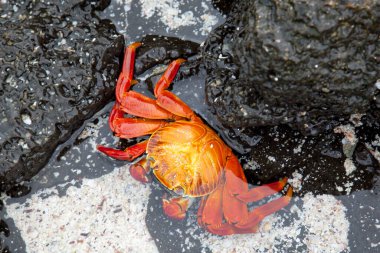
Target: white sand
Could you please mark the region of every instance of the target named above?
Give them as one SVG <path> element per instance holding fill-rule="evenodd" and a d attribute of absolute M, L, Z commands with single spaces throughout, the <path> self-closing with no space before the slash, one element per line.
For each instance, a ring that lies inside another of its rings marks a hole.
<path fill-rule="evenodd" d="M 81 188 L 71 186 L 67 191 L 67 195 L 60 197 L 56 194 L 55 188 L 45 190 L 32 195 L 23 205 L 13 204 L 6 207 L 7 212 L 14 220 L 16 225 L 19 229 L 27 247 L 27 252 L 31 253 L 92 252 L 158 252 L 155 243 L 146 229 L 145 220 L 148 198 L 150 191 L 149 187 L 134 180 L 130 175 L 127 167 L 122 167 L 109 174 L 97 179 L 84 179 Z M 47 194 L 53 194 L 48 197 L 43 197 Z"/>
<path fill-rule="evenodd" d="M 211 32 L 212 28 L 216 25 L 218 21 L 218 17 L 211 14 L 210 9 L 210 4 L 208 1 L 204 1 L 201 3 L 202 9 L 203 14 L 198 17 L 194 12 L 198 10 L 187 10 L 183 8 L 184 2 L 179 0 L 139 0 L 139 4 L 141 7 L 141 17 L 147 19 L 151 19 L 155 14 L 160 19 L 156 20 L 161 23 L 165 26 L 167 30 L 175 30 L 184 27 L 190 27 L 201 24 L 202 25 L 200 29 L 194 29 L 194 34 L 198 35 L 198 31 L 204 36 Z M 117 0 L 118 3 L 124 5 L 124 8 L 127 13 L 130 11 L 132 0 Z M 127 19 L 125 24 L 128 25 Z"/>

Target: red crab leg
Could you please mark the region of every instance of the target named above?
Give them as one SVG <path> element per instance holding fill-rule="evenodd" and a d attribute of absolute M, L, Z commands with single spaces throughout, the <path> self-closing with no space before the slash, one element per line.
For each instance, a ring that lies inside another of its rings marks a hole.
<path fill-rule="evenodd" d="M 163 90 L 159 95 L 157 99 L 157 103 L 163 108 L 164 108 L 174 114 L 191 120 L 197 121 L 201 121 L 195 114 L 188 105 L 183 102 L 182 100 L 172 93 L 166 90 Z"/>
<path fill-rule="evenodd" d="M 211 233 L 221 235 L 229 235 L 239 233 L 252 233 L 257 231 L 257 227 L 253 227 L 248 229 L 238 229 L 233 225 L 229 223 L 223 221 L 223 210 L 222 206 L 223 201 L 223 186 L 219 187 L 207 197 L 205 197 L 204 203 L 201 203 L 202 210 L 199 210 L 199 214 L 198 221 L 199 225 L 205 227 L 205 229 Z"/>
<path fill-rule="evenodd" d="M 277 211 L 289 204 L 292 194 L 292 187 L 289 187 L 286 195 L 257 208 L 249 212 L 245 203 L 239 200 L 238 197 L 242 192 L 243 196 L 246 192 L 248 197 L 258 190 L 248 190 L 248 185 L 245 178 L 244 173 L 238 160 L 235 155 L 231 155 L 226 164 L 225 171 L 226 182 L 225 182 L 223 198 L 223 210 L 225 219 L 231 223 L 235 223 L 235 227 L 243 230 L 244 231 L 237 230 L 236 233 L 244 233 L 248 229 L 256 227 L 260 221 L 268 215 Z M 263 197 L 269 196 L 271 191 L 265 190 L 262 186 L 259 191 L 264 191 Z M 279 183 L 274 185 L 277 187 L 284 184 L 284 180 Z"/>
<path fill-rule="evenodd" d="M 115 132 L 115 128 L 114 121 L 119 118 L 123 118 L 124 114 L 124 112 L 120 110 L 120 106 L 118 102 L 116 101 L 110 113 L 108 121 L 109 125 L 110 129 L 111 127 L 112 132 Z"/>
<path fill-rule="evenodd" d="M 119 76 L 116 87 L 116 100 L 120 105 L 119 109 L 123 111 L 132 115 L 152 119 L 171 119 L 176 117 L 173 114 L 165 110 L 157 105 L 155 100 L 149 98 L 141 94 L 136 92 L 130 91 L 130 87 L 138 81 L 132 80 L 133 76 L 135 56 L 136 49 L 142 44 L 137 42 L 127 47 L 125 52 L 122 70 Z M 110 123 L 111 129 L 113 128 L 113 121 Z M 119 116 L 121 112 L 115 112 L 116 115 Z"/>
<path fill-rule="evenodd" d="M 154 92 L 157 99 L 157 104 L 161 107 L 170 112 L 178 116 L 194 120 L 201 121 L 194 113 L 190 107 L 174 94 L 166 90 L 174 79 L 177 73 L 181 63 L 185 61 L 184 59 L 178 59 L 170 63 L 170 64 L 155 86 Z"/>
<path fill-rule="evenodd" d="M 247 220 L 242 223 L 241 223 L 234 225 L 240 229 L 241 229 L 245 230 L 252 227 L 256 226 L 267 216 L 273 213 L 274 213 L 288 205 L 292 196 L 293 192 L 293 188 L 289 186 L 289 188 L 286 195 L 277 199 L 270 201 L 270 202 L 256 208 L 249 212 Z"/>
<path fill-rule="evenodd" d="M 200 225 L 204 227 L 209 231 L 213 233 L 214 232 L 210 231 L 217 228 L 222 229 L 220 228 L 226 225 L 226 223 L 223 223 L 223 219 L 222 200 L 223 187 L 219 187 L 216 189 L 210 194 L 206 197 L 204 197 L 204 200 L 200 207 L 203 209 L 198 211 L 202 213 L 198 213 L 201 218 L 198 218 L 198 223 L 201 219 L 202 223 Z M 221 230 L 227 229 L 229 228 L 225 227 Z"/>
<path fill-rule="evenodd" d="M 165 71 L 165 73 L 164 73 L 156 84 L 155 86 L 154 93 L 156 97 L 164 90 L 168 88 L 174 79 L 178 71 L 181 64 L 187 60 L 183 59 L 179 58 L 181 59 L 177 59 L 171 62 Z"/>
<path fill-rule="evenodd" d="M 155 100 L 133 91 L 129 91 L 125 93 L 125 94 L 122 100 L 120 109 L 125 112 L 135 116 L 152 119 L 173 119 L 176 117 L 172 113 L 160 107 Z"/>
<path fill-rule="evenodd" d="M 122 160 L 132 161 L 141 155 L 146 151 L 147 141 L 143 141 L 132 146 L 128 147 L 124 150 L 119 150 L 99 145 L 97 147 L 98 150 L 111 157 L 115 159 Z"/>
<path fill-rule="evenodd" d="M 282 190 L 285 186 L 287 182 L 287 178 L 284 178 L 278 181 L 253 188 L 248 191 L 243 193 L 240 193 L 234 197 L 246 203 L 250 202 L 254 202 L 264 198 L 271 195 L 275 194 Z"/>
<path fill-rule="evenodd" d="M 136 120 L 134 122 L 129 118 L 124 118 L 124 112 L 120 109 L 125 109 L 116 101 L 111 111 L 109 118 L 109 125 L 112 131 L 118 133 L 118 136 L 122 138 L 131 138 L 148 134 L 157 129 L 157 128 L 152 129 L 153 125 L 158 125 L 160 121 L 163 124 L 159 125 L 162 126 L 165 121 L 145 120 L 146 126 L 144 127 L 142 123 L 143 118 L 140 121 Z M 151 100 L 150 105 L 154 106 L 151 108 L 146 104 L 142 104 L 136 103 L 140 105 L 134 107 L 130 113 L 134 115 L 149 118 L 158 118 L 160 119 L 175 118 L 174 115 L 157 106 L 155 100 L 145 97 L 142 98 L 145 100 Z M 141 94 L 131 91 L 127 93 L 127 101 L 130 97 L 133 100 L 130 96 L 135 94 L 138 96 Z M 125 130 L 135 132 L 130 135 Z M 134 110 L 138 109 L 139 107 L 141 111 L 135 112 Z M 158 112 L 163 112 L 160 114 L 153 108 L 158 108 Z M 144 130 L 139 131 L 140 126 L 144 128 Z M 127 127 L 133 127 L 133 129 L 127 129 Z M 136 123 L 134 128 L 132 123 Z M 151 131 L 147 131 L 150 127 Z M 129 104 L 132 105 L 132 103 Z M 148 116 L 151 115 L 151 117 Z"/>
<path fill-rule="evenodd" d="M 292 194 L 292 188 L 290 187 L 286 196 L 280 198 L 263 205 L 249 212 L 247 210 L 246 204 L 242 202 L 229 202 L 233 199 L 233 196 L 224 193 L 223 189 L 216 190 L 208 196 L 200 206 L 198 221 L 199 225 L 204 227 L 211 233 L 221 235 L 241 234 L 250 233 L 255 233 L 258 228 L 258 224 L 267 216 L 277 211 L 287 205 Z M 244 210 L 245 215 L 239 223 L 234 222 L 233 220 L 229 220 L 226 216 L 226 206 L 234 206 L 235 211 L 238 210 Z M 225 223 L 223 220 L 223 214 L 226 221 Z M 224 206 L 223 203 L 227 203 Z"/>
<path fill-rule="evenodd" d="M 224 218 L 228 222 L 217 228 L 213 228 L 212 232 L 221 235 L 253 233 L 257 231 L 259 223 L 267 216 L 278 211 L 288 205 L 292 195 L 292 187 L 289 187 L 286 195 L 277 199 L 271 201 L 250 211 L 249 212 L 245 203 L 241 202 L 229 194 L 224 191 L 223 194 L 223 208 Z M 242 216 L 236 216 L 232 215 L 232 220 L 229 213 L 234 213 L 243 214 Z M 239 219 L 235 218 L 239 217 Z"/>
<path fill-rule="evenodd" d="M 246 203 L 251 202 L 257 201 L 261 199 L 274 194 L 282 190 L 285 186 L 287 182 L 287 177 L 277 182 L 272 183 L 256 187 L 252 189 L 248 189 L 248 185 L 243 171 L 239 162 L 235 155 L 231 154 L 228 161 L 226 165 L 226 178 L 229 178 L 226 181 L 226 187 L 231 195 L 242 201 Z"/>
<path fill-rule="evenodd" d="M 141 43 L 137 42 L 128 46 L 125 51 L 122 69 L 117 82 L 116 89 L 115 94 L 116 92 L 116 98 L 119 103 L 121 103 L 122 99 L 125 94 L 130 88 L 131 84 L 132 86 L 132 81 L 134 68 L 135 52 L 137 47 L 141 46 Z"/>
<path fill-rule="evenodd" d="M 243 195 L 249 191 L 245 176 L 238 160 L 232 153 L 227 162 L 225 169 L 225 182 L 223 187 L 220 187 L 210 194 L 206 200 L 203 199 L 200 207 L 198 221 L 200 225 L 205 227 L 209 232 L 220 235 L 238 234 L 245 233 L 252 233 L 257 231 L 258 225 L 265 217 L 281 209 L 289 204 L 292 194 L 292 187 L 289 187 L 286 195 L 254 209 L 249 211 L 246 203 L 238 199 L 239 194 Z M 259 187 L 251 190 L 250 194 L 255 192 L 261 194 L 261 197 L 266 197 L 284 185 L 286 180 L 276 183 L 270 184 L 269 190 L 264 187 Z"/>
<path fill-rule="evenodd" d="M 168 122 L 164 120 L 157 120 L 138 118 L 116 118 L 113 123 L 114 127 L 114 131 L 118 137 L 123 138 L 132 138 L 150 134 L 152 133 L 158 129 L 166 125 Z"/>
<path fill-rule="evenodd" d="M 148 163 L 146 158 L 145 157 L 136 163 L 131 165 L 129 169 L 131 175 L 134 179 L 143 183 L 147 183 L 151 181 L 150 176 L 149 178 L 148 174 L 150 171 L 150 167 Z"/>

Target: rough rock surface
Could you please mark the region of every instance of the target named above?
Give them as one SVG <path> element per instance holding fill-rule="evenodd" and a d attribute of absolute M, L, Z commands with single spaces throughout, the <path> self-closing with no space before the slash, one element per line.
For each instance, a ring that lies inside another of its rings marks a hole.
<path fill-rule="evenodd" d="M 88 118 L 105 105 L 113 96 L 114 83 L 119 69 L 119 57 L 122 53 L 124 41 L 122 36 L 118 35 L 114 27 L 109 21 L 99 19 L 93 11 L 104 7 L 108 1 L 93 3 L 78 1 L 50 1 L 46 2 L 34 1 L 10 1 L 0 4 L 0 152 L 0 190 L 8 190 L 12 184 L 31 178 L 44 166 L 57 146 L 68 139 L 75 130 Z"/>
<path fill-rule="evenodd" d="M 178 38 L 172 37 L 161 36 L 153 35 L 148 35 L 143 37 L 141 41 L 143 45 L 138 49 L 136 53 L 135 66 L 135 74 L 138 75 L 149 69 L 150 69 L 159 64 L 168 64 L 172 61 L 178 58 L 183 58 L 187 59 L 192 56 L 196 55 L 199 51 L 199 44 L 191 41 L 182 40 Z M 186 67 L 188 73 L 180 72 L 180 76 L 190 75 L 192 70 Z M 186 63 L 183 65 L 187 66 L 190 64 Z M 176 78 L 182 78 L 177 76 Z"/>
<path fill-rule="evenodd" d="M 379 85 L 380 73 L 380 41 L 378 37 L 380 33 L 380 3 L 376 1 L 353 0 L 338 2 L 291 0 L 283 1 L 271 0 L 269 1 L 235 1 L 234 7 L 230 12 L 226 22 L 211 34 L 205 44 L 203 54 L 209 76 L 206 86 L 209 105 L 213 106 L 220 120 L 226 125 L 232 127 L 244 127 L 248 126 L 288 124 L 307 133 L 316 134 L 328 122 L 335 117 L 348 118 L 351 113 L 367 113 L 371 107 L 379 111 L 380 105 Z"/>
<path fill-rule="evenodd" d="M 368 145 L 372 144 L 374 149 L 378 148 L 376 144 L 380 130 L 380 81 L 380 41 L 378 40 L 380 15 L 380 4 L 376 1 L 347 1 L 334 4 L 325 4 L 325 0 L 311 3 L 299 0 L 277 1 L 235 1 L 232 9 L 229 1 L 215 0 L 214 4 L 227 15 L 227 22 L 214 30 L 205 43 L 203 49 L 203 57 L 208 74 L 206 82 L 206 92 L 208 103 L 224 126 L 219 131 L 235 151 L 243 155 L 241 160 L 251 184 L 272 182 L 276 177 L 302 175 L 304 184 L 297 194 L 312 193 L 341 195 L 362 189 L 372 189 L 379 180 L 379 164 Z M 346 139 L 345 133 L 355 137 L 357 142 L 352 148 L 352 152 L 347 156 L 345 152 Z M 350 115 L 359 112 L 365 114 L 357 114 L 349 121 Z M 353 129 L 348 132 L 340 131 L 341 128 Z"/>

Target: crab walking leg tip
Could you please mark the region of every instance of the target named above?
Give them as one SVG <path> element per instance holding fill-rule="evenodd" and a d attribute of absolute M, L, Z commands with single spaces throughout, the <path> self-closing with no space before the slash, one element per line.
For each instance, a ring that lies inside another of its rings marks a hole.
<path fill-rule="evenodd" d="M 180 58 L 175 60 L 177 61 L 176 62 L 179 64 L 181 64 L 187 61 L 186 59 Z"/>
<path fill-rule="evenodd" d="M 290 200 L 293 194 L 293 188 L 290 184 L 289 187 L 285 196 L 286 197 Z"/>
<path fill-rule="evenodd" d="M 279 181 L 282 182 L 284 186 L 285 186 L 288 181 L 288 178 L 286 177 L 283 178 Z"/>
<path fill-rule="evenodd" d="M 131 44 L 127 47 L 130 48 L 128 47 L 133 48 L 134 48 L 134 49 L 139 47 L 143 44 L 140 42 L 135 42 Z"/>

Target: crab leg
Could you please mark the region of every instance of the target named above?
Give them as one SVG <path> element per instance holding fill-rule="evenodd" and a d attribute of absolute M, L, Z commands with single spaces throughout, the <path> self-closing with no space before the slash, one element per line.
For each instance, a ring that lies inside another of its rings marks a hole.
<path fill-rule="evenodd" d="M 195 114 L 190 107 L 174 94 L 166 90 L 174 79 L 178 71 L 180 66 L 185 60 L 183 59 L 178 59 L 170 63 L 170 64 L 155 86 L 154 93 L 157 99 L 157 104 L 161 107 L 170 112 L 178 116 L 197 121 L 201 121 Z"/>
<path fill-rule="evenodd" d="M 132 115 L 152 119 L 176 119 L 175 115 L 173 113 L 169 112 L 158 105 L 157 104 L 156 100 L 152 99 L 141 94 L 133 91 L 129 91 L 125 93 L 125 94 L 122 100 L 120 109 L 125 112 Z"/>
<path fill-rule="evenodd" d="M 275 194 L 282 190 L 285 186 L 287 182 L 287 178 L 284 178 L 280 180 L 279 181 L 264 185 L 256 187 L 247 191 L 248 192 L 238 193 L 235 197 L 238 199 L 246 203 L 250 202 L 254 202 L 264 198 L 271 195 Z M 235 193 L 230 193 L 233 194 Z"/>
<path fill-rule="evenodd" d="M 291 188 L 290 186 L 285 196 L 279 198 L 271 201 L 270 202 L 256 208 L 249 212 L 247 220 L 243 222 L 234 225 L 240 229 L 241 229 L 245 230 L 258 225 L 265 217 L 283 208 L 288 205 L 292 196 L 293 190 L 292 186 Z"/>
<path fill-rule="evenodd" d="M 125 51 L 122 69 L 117 82 L 116 89 L 115 94 L 116 92 L 116 98 L 119 103 L 121 103 L 122 99 L 125 94 L 130 88 L 133 82 L 132 81 L 134 68 L 134 64 L 136 48 L 137 48 L 142 45 L 140 44 L 142 43 L 137 42 L 128 46 Z"/>
<path fill-rule="evenodd" d="M 179 58 L 171 62 L 165 71 L 165 72 L 161 77 L 157 83 L 156 83 L 154 91 L 154 95 L 157 97 L 164 90 L 168 88 L 174 79 L 179 69 L 181 64 L 187 60 Z"/>
<path fill-rule="evenodd" d="M 123 138 L 132 138 L 147 135 L 152 133 L 158 129 L 168 124 L 168 122 L 164 120 L 159 120 L 139 118 L 118 118 L 113 121 L 114 129 L 114 131 L 118 137 Z"/>
<path fill-rule="evenodd" d="M 140 43 L 132 43 L 125 51 L 123 65 L 122 70 L 119 76 L 116 87 L 116 99 L 118 104 L 120 104 L 115 110 L 114 114 L 120 117 L 121 113 L 117 109 L 132 115 L 152 119 L 171 119 L 176 117 L 173 114 L 169 112 L 157 105 L 156 101 L 141 94 L 136 92 L 130 91 L 130 87 L 138 81 L 133 80 L 133 76 L 135 56 L 136 49 L 142 44 Z M 114 122 L 110 123 L 112 130 L 113 126 L 113 123 Z M 110 117 L 110 121 L 112 120 Z"/>
<path fill-rule="evenodd" d="M 223 187 L 224 186 L 220 186 L 213 192 L 207 197 L 203 198 L 198 215 L 198 221 L 199 225 L 204 227 L 208 231 L 211 233 L 221 235 L 228 235 L 240 233 L 249 233 L 256 232 L 258 226 L 254 226 L 247 229 L 241 229 L 237 228 L 231 223 L 225 222 L 223 219 L 224 209 L 222 208 L 224 200 Z M 241 207 L 236 207 L 238 208 L 245 209 L 242 205 Z"/>
<path fill-rule="evenodd" d="M 163 90 L 159 95 L 157 99 L 157 103 L 163 108 L 178 116 L 186 118 L 192 120 L 197 121 L 201 121 L 195 114 L 188 105 L 183 102 L 182 100 L 172 93 L 166 90 Z"/>
<path fill-rule="evenodd" d="M 219 187 L 206 198 L 203 199 L 198 213 L 198 223 L 206 228 L 209 232 L 220 235 L 226 235 L 244 233 L 252 233 L 257 231 L 258 225 L 265 217 L 281 209 L 289 204 L 292 194 L 292 187 L 289 187 L 286 195 L 249 211 L 247 205 L 247 201 L 257 200 L 273 194 L 281 190 L 286 183 L 286 179 L 273 183 L 268 186 L 262 186 L 249 190 L 244 173 L 236 156 L 231 154 L 227 162 L 225 170 L 225 181 L 223 187 Z M 242 200 L 238 199 L 240 195 Z M 257 194 L 260 196 L 253 196 Z"/>
<path fill-rule="evenodd" d="M 134 160 L 141 155 L 146 151 L 147 141 L 143 141 L 132 146 L 128 147 L 124 150 L 119 150 L 99 145 L 97 147 L 98 150 L 111 157 L 115 159 L 122 160 L 132 161 Z"/>
<path fill-rule="evenodd" d="M 223 223 L 223 214 L 222 203 L 223 187 L 219 187 L 212 192 L 209 196 L 204 198 L 205 199 L 200 208 L 202 208 L 201 215 L 200 213 L 201 218 L 198 218 L 198 223 L 202 226 L 206 228 L 209 232 L 217 234 L 230 234 L 232 227 L 227 223 Z M 200 222 L 201 219 L 201 224 Z"/>
<path fill-rule="evenodd" d="M 277 182 L 272 183 L 260 186 L 248 190 L 248 185 L 243 171 L 239 162 L 235 155 L 231 154 L 228 159 L 229 159 L 226 165 L 226 187 L 228 190 L 230 195 L 232 195 L 236 198 L 246 203 L 251 202 L 257 201 L 268 196 L 275 194 L 282 190 L 285 186 L 287 182 L 287 177 Z"/>
<path fill-rule="evenodd" d="M 120 110 L 120 106 L 118 102 L 116 101 L 110 113 L 108 122 L 109 124 L 109 126 L 113 133 L 114 131 L 115 133 L 115 123 L 114 125 L 115 120 L 119 118 L 123 118 L 124 114 L 124 112 Z"/>
<path fill-rule="evenodd" d="M 248 229 L 255 227 L 260 221 L 268 215 L 277 211 L 289 204 L 292 194 L 292 187 L 289 187 L 286 195 L 272 201 L 249 212 L 248 211 L 245 200 L 257 200 L 277 192 L 274 190 L 285 184 L 286 180 L 280 181 L 271 185 L 275 189 L 260 187 L 249 190 L 244 173 L 236 156 L 231 155 L 226 164 L 226 170 L 225 174 L 226 180 L 223 195 L 223 210 L 225 219 L 230 223 L 234 223 L 236 228 L 243 229 L 244 233 Z M 244 201 L 239 200 L 240 193 L 243 197 Z M 261 196 L 254 197 L 257 192 L 261 194 Z M 237 233 L 241 233 L 243 231 L 237 231 Z"/>

